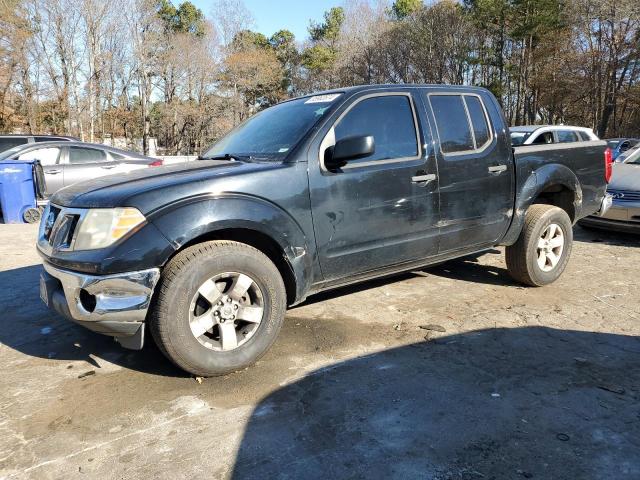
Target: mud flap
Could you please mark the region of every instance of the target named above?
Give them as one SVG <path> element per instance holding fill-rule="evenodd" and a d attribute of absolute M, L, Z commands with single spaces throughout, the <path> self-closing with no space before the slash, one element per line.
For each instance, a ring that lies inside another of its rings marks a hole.
<path fill-rule="evenodd" d="M 128 336 L 124 336 L 114 337 L 115 340 L 123 347 L 127 349 L 134 350 L 142 350 L 144 343 L 144 339 L 145 325 L 146 324 L 142 323 L 139 328 L 134 335 Z"/>

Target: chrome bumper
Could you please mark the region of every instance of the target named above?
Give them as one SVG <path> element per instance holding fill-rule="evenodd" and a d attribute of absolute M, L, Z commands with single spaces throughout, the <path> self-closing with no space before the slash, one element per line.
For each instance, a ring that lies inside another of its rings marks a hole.
<path fill-rule="evenodd" d="M 144 321 L 155 286 L 160 276 L 160 272 L 157 268 L 141 271 L 102 276 L 95 276 L 58 269 L 45 262 L 44 267 L 47 273 L 60 281 L 70 313 L 75 320 L 88 321 L 99 321 L 106 320 L 140 322 Z M 95 297 L 95 305 L 91 304 Z"/>
<path fill-rule="evenodd" d="M 40 295 L 45 304 L 62 315 L 94 331 L 116 337 L 123 346 L 130 348 L 141 348 L 144 338 L 144 330 L 143 326 L 155 287 L 160 277 L 160 270 L 156 268 L 140 271 L 101 276 L 97 276 L 59 269 L 44 261 L 44 270 L 40 282 Z M 136 340 L 127 344 L 126 337 L 136 337 Z"/>
<path fill-rule="evenodd" d="M 606 193 L 601 202 L 601 205 L 599 210 L 593 214 L 594 216 L 601 217 L 605 216 L 608 211 L 611 207 L 613 202 L 613 198 L 611 194 Z"/>

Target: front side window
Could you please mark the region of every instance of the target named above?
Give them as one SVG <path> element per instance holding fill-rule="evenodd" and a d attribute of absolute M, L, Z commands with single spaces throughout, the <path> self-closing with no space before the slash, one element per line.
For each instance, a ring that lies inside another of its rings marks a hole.
<path fill-rule="evenodd" d="M 545 132 L 537 135 L 531 143 L 533 145 L 550 144 L 554 143 L 553 132 Z"/>
<path fill-rule="evenodd" d="M 54 165 L 57 163 L 60 153 L 60 148 L 54 147 L 49 148 L 42 148 L 31 150 L 22 154 L 17 158 L 20 160 L 29 160 L 27 161 L 37 160 L 44 166 L 49 166 Z"/>
<path fill-rule="evenodd" d="M 578 140 L 577 136 L 576 136 L 575 132 L 568 130 L 559 130 L 558 132 L 557 130 L 558 142 L 561 143 L 566 143 L 577 142 Z"/>
<path fill-rule="evenodd" d="M 356 136 L 374 136 L 375 150 L 374 154 L 362 160 L 364 162 L 394 159 L 411 158 L 419 155 L 419 150 L 414 116 L 409 97 L 405 95 L 383 95 L 364 99 L 354 105 L 339 121 L 334 127 L 336 142 L 343 139 Z"/>
<path fill-rule="evenodd" d="M 106 155 L 104 151 L 91 148 L 77 147 L 69 147 L 69 164 L 77 164 L 98 163 L 106 161 Z"/>

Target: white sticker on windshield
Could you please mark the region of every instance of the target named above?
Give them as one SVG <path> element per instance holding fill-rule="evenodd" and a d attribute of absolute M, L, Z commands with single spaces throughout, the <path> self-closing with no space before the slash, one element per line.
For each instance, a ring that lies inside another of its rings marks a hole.
<path fill-rule="evenodd" d="M 318 95 L 311 97 L 303 103 L 306 103 L 304 104 L 319 103 L 326 103 L 334 101 L 337 98 L 342 94 L 338 93 L 336 94 L 328 94 Z"/>
<path fill-rule="evenodd" d="M 278 153 L 283 153 L 288 151 L 290 149 L 288 148 L 280 148 L 278 151 Z"/>

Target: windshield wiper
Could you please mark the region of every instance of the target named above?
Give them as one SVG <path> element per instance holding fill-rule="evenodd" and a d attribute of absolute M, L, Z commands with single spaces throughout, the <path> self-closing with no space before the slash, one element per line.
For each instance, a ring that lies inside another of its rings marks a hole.
<path fill-rule="evenodd" d="M 249 155 L 243 155 L 232 153 L 226 153 L 222 154 L 214 155 L 204 157 L 199 155 L 198 160 L 220 160 L 241 161 L 250 161 L 253 157 Z"/>

